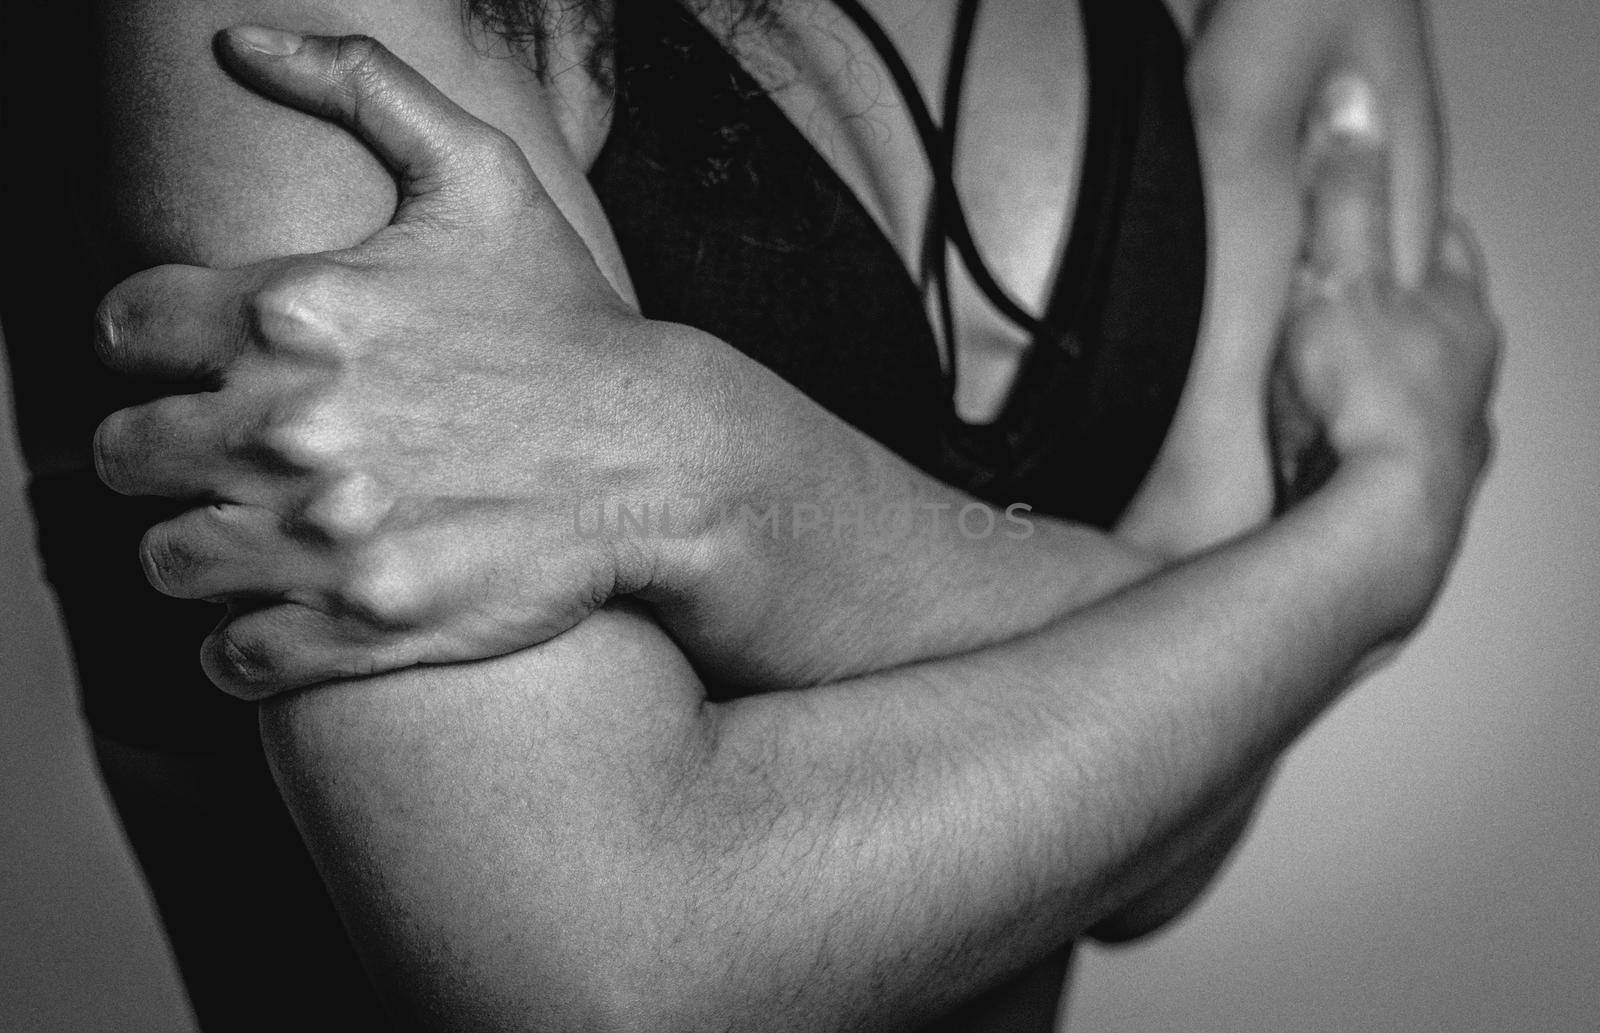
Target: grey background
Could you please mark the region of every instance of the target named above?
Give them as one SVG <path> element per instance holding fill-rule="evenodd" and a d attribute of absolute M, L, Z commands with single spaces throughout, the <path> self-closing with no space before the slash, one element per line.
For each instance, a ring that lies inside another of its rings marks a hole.
<path fill-rule="evenodd" d="M 1145 946 L 1084 952 L 1070 1015 L 1073 1031 L 1381 1033 L 1587 1033 L 1600 1015 L 1600 484 L 1600 348 L 1600 225 L 1595 166 L 1600 160 L 1600 15 L 1589 0 L 1462 0 L 1434 7 L 1457 164 L 1456 201 L 1478 227 L 1492 259 L 1495 294 L 1510 340 L 1498 410 L 1502 446 L 1458 569 L 1429 626 L 1400 662 L 1346 700 L 1294 750 L 1252 836 L 1217 890 L 1174 930 Z M 188 1017 L 147 902 L 92 773 L 53 612 L 33 558 L 6 391 L 0 394 L 0 829 L 0 1030 L 180 1030 Z"/>
<path fill-rule="evenodd" d="M 1360 688 L 1293 750 L 1259 825 L 1222 884 L 1191 918 L 1147 947 L 1086 954 L 1072 1011 L 1073 1030 L 1154 1033 L 1589 1033 L 1600 1028 L 1600 191 L 1600 9 L 1592 0 L 1441 0 L 1432 5 L 1456 156 L 1456 204 L 1478 228 L 1490 256 L 1494 293 L 1509 341 L 1497 414 L 1501 448 L 1453 580 L 1431 621 L 1397 666 Z"/>

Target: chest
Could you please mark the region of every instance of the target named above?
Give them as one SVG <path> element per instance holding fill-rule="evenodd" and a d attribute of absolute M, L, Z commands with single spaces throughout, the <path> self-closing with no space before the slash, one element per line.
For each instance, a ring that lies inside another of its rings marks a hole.
<path fill-rule="evenodd" d="M 881 28 L 938 123 L 948 118 L 947 92 L 953 69 L 964 64 L 953 156 L 954 184 L 978 250 L 1002 287 L 1035 314 L 1046 300 L 1070 225 L 1082 155 L 1087 89 L 1083 34 L 1077 5 L 1059 0 L 1013 0 L 981 6 L 967 42 L 961 44 L 955 1 L 867 0 L 861 7 Z M 911 109 L 885 57 L 856 21 L 830 0 L 788 0 L 759 28 L 712 22 L 711 27 L 848 186 L 888 239 L 912 278 L 923 285 L 929 315 L 941 339 L 944 363 L 958 366 L 956 407 L 969 419 L 982 420 L 998 408 L 1028 342 L 1026 335 L 987 303 L 953 254 L 946 255 L 944 289 L 931 272 L 935 179 Z M 952 334 L 937 317 L 947 288 Z"/>
<path fill-rule="evenodd" d="M 973 26 L 964 96 L 958 181 L 988 160 L 1042 200 L 1019 203 L 989 182 L 960 188 L 976 245 L 1012 308 L 1034 307 L 1053 286 L 1048 326 L 1026 313 L 1006 323 L 985 296 L 963 305 L 960 280 L 951 277 L 954 312 L 941 374 L 935 303 L 943 300 L 923 272 L 940 258 L 924 251 L 935 181 L 901 89 L 889 81 L 895 54 L 915 48 L 888 38 L 877 48 L 844 37 L 860 25 L 835 21 L 834 0 L 799 31 L 778 20 L 757 26 L 701 24 L 672 8 L 643 4 L 624 9 L 618 39 L 619 96 L 608 144 L 589 172 L 648 316 L 702 327 L 755 358 L 836 414 L 929 471 L 986 497 L 1020 499 L 1099 521 L 1116 512 L 1159 441 L 1192 349 L 1203 265 L 1198 189 L 1176 37 L 1146 1 L 1135 11 L 1087 6 L 1097 97 L 1089 107 L 1086 147 L 1081 124 L 1039 133 L 1003 99 L 1022 77 L 995 74 L 996 90 L 979 89 L 983 24 Z M 949 387 L 972 388 L 974 359 L 985 347 L 1023 374 L 999 389 L 994 423 L 953 411 Z M 928 58 L 912 73 L 916 94 L 942 94 L 946 64 Z M 807 38 L 855 54 L 803 63 Z M 1074 70 L 1080 97 L 1056 97 L 1082 123 L 1084 74 Z M 1031 159 L 1016 162 L 1009 134 L 1026 143 Z M 923 50 L 949 55 L 951 31 Z M 1087 211 L 1074 207 L 1080 172 Z M 1032 266 L 1034 299 L 1020 283 Z"/>
<path fill-rule="evenodd" d="M 999 285 L 1033 315 L 1042 314 L 1055 283 L 1072 224 L 1085 148 L 1089 84 L 1085 31 L 1079 4 L 1065 0 L 1008 0 L 980 5 L 967 42 L 961 41 L 957 0 L 862 0 L 861 8 L 877 23 L 940 125 L 954 114 L 953 182 L 978 252 Z M 962 418 L 983 423 L 999 412 L 1030 342 L 1027 333 L 987 300 L 951 247 L 945 246 L 942 283 L 929 271 L 935 180 L 909 105 L 885 57 L 854 19 L 833 0 L 786 0 L 758 27 L 708 19 L 740 61 L 769 91 L 776 103 L 851 189 L 894 247 L 911 276 L 921 284 L 946 367 L 956 366 L 955 405 Z M 1173 12 L 1181 24 L 1190 23 L 1197 0 L 1178 0 Z M 965 65 L 957 105 L 947 104 L 953 69 Z M 938 316 L 947 301 L 951 318 L 948 328 Z"/>

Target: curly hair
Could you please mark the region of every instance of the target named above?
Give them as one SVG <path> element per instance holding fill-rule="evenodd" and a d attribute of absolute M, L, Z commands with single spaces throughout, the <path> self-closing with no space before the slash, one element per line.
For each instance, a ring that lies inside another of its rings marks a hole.
<path fill-rule="evenodd" d="M 611 35 L 608 15 L 615 0 L 462 0 L 462 13 L 468 23 L 532 55 L 536 72 L 542 79 L 546 72 L 549 45 L 555 26 L 569 18 L 577 18 L 576 27 L 592 35 L 595 41 L 585 61 L 590 73 L 601 83 L 610 86 L 607 70 Z"/>
<path fill-rule="evenodd" d="M 629 0 L 461 0 L 463 14 L 469 23 L 532 55 L 536 71 L 542 78 L 545 74 L 550 41 L 558 26 L 565 31 L 580 31 L 593 41 L 585 60 L 586 69 L 594 79 L 608 89 L 612 86 L 610 60 L 614 38 L 614 13 L 616 5 Z M 639 3 L 677 3 L 693 11 L 702 11 L 716 3 L 726 3 L 732 8 L 728 23 L 736 29 L 753 22 L 762 24 L 777 5 L 778 0 L 630 0 Z"/>

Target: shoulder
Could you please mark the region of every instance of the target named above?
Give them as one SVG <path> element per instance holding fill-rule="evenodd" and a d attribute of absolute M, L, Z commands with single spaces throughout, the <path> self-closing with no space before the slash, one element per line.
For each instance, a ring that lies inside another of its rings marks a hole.
<path fill-rule="evenodd" d="M 103 62 L 98 77 L 107 116 L 108 204 L 116 237 L 147 242 L 144 265 L 171 260 L 174 253 L 195 256 L 196 239 L 184 228 L 224 223 L 242 228 L 234 239 L 206 232 L 204 263 L 226 267 L 277 254 L 322 250 L 351 245 L 388 221 L 396 198 L 391 174 L 356 139 L 333 125 L 269 102 L 232 81 L 215 60 L 212 41 L 221 28 L 249 23 L 313 34 L 374 36 L 472 114 L 514 138 L 551 196 L 585 238 L 602 268 L 613 274 L 621 267 L 604 218 L 586 183 L 582 150 L 604 137 L 603 100 L 580 78 L 568 73 L 541 81 L 528 54 L 468 17 L 461 0 L 102 0 L 95 26 Z"/>

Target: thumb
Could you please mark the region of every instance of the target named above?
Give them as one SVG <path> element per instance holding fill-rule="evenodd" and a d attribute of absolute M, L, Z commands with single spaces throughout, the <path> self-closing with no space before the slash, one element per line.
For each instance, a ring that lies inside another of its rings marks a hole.
<path fill-rule="evenodd" d="M 488 191 L 515 187 L 523 201 L 538 186 L 515 143 L 450 100 L 423 76 L 371 37 L 306 35 L 256 26 L 239 26 L 222 31 L 215 40 L 220 61 L 241 82 L 273 100 L 341 124 L 371 148 L 398 178 L 402 200 L 394 221 L 401 221 L 425 204 L 449 201 L 474 207 L 492 204 Z M 514 176 L 483 176 L 485 169 L 519 165 Z"/>

